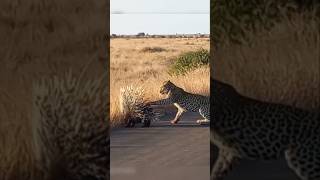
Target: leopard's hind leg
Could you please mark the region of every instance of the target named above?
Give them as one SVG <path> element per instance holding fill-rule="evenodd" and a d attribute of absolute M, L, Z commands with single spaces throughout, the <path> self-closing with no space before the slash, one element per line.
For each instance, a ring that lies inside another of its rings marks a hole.
<path fill-rule="evenodd" d="M 285 153 L 285 156 L 289 166 L 302 180 L 320 180 L 320 148 L 318 144 L 316 143 L 306 143 L 305 145 L 301 145 L 301 146 L 288 149 Z"/>
<path fill-rule="evenodd" d="M 208 109 L 209 108 L 200 108 L 199 111 L 200 114 L 204 119 L 197 120 L 198 125 L 199 124 L 203 124 L 210 123 L 210 113 Z"/>
<path fill-rule="evenodd" d="M 239 161 L 239 158 L 235 157 L 232 153 L 227 152 L 226 150 L 220 149 L 219 151 L 218 158 L 215 162 L 212 168 L 211 173 L 211 180 L 223 180 L 224 178 L 228 173 L 228 172 L 232 170 L 233 165 Z"/>

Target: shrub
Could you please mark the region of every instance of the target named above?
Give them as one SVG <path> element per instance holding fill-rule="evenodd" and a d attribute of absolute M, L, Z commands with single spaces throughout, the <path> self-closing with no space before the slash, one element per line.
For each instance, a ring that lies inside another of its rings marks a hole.
<path fill-rule="evenodd" d="M 204 49 L 202 49 L 195 51 L 187 52 L 181 55 L 176 58 L 171 66 L 168 71 L 169 75 L 184 75 L 189 71 L 193 70 L 199 67 L 204 65 L 208 65 L 210 61 L 210 55 L 209 51 Z"/>
<path fill-rule="evenodd" d="M 148 53 L 150 53 L 163 52 L 167 50 L 161 47 L 143 47 L 145 48 L 141 49 L 141 52 Z"/>
<path fill-rule="evenodd" d="M 285 16 L 280 17 L 281 21 L 272 28 L 263 30 L 255 33 L 250 31 L 246 32 L 248 41 L 244 42 L 240 45 L 231 43 L 221 44 L 218 49 L 214 52 L 214 59 L 212 62 L 212 77 L 234 85 L 239 92 L 250 97 L 266 101 L 291 105 L 302 108 L 312 110 L 319 110 L 320 104 L 320 60 L 319 48 L 320 40 L 320 21 L 313 13 L 306 13 L 293 15 L 289 18 Z"/>
<path fill-rule="evenodd" d="M 316 10 L 316 5 L 320 4 L 313 0 L 307 0 L 303 1 L 297 0 L 249 0 L 245 1 L 239 0 L 230 0 L 226 1 L 222 0 L 212 0 L 211 3 L 211 23 L 211 33 L 213 41 L 217 46 L 221 41 L 229 40 L 235 43 L 240 43 L 242 39 L 246 40 L 247 34 L 244 32 L 255 30 L 263 29 L 267 29 L 273 27 L 275 23 L 280 20 L 281 15 L 286 14 L 288 15 L 297 12 L 302 12 L 306 11 Z"/>

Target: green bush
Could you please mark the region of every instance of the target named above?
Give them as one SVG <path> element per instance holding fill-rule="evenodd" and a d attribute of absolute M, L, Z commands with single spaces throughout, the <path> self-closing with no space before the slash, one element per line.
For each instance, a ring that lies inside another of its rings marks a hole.
<path fill-rule="evenodd" d="M 239 43 L 247 38 L 245 32 L 250 31 L 256 31 L 261 28 L 266 29 L 272 28 L 274 24 L 280 20 L 281 16 L 285 15 L 289 15 L 292 13 L 297 13 L 315 9 L 316 5 L 319 5 L 320 3 L 314 0 L 303 0 L 305 1 L 297 0 L 245 0 L 247 1 L 239 0 L 211 0 L 210 10 L 211 14 L 210 20 L 211 28 L 212 43 L 217 46 L 222 42 L 227 40 L 235 43 Z"/>
<path fill-rule="evenodd" d="M 202 49 L 195 51 L 187 52 L 179 56 L 175 59 L 174 60 L 173 64 L 170 67 L 168 72 L 170 76 L 175 75 L 184 75 L 188 72 L 197 68 L 204 65 L 208 65 L 210 61 L 210 55 L 209 51 L 204 49 Z"/>

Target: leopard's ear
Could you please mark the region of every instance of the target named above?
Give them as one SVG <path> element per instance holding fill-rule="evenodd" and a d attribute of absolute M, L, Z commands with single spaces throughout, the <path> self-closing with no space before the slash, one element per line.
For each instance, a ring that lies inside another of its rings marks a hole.
<path fill-rule="evenodd" d="M 173 83 L 169 80 L 168 79 L 167 84 L 174 85 L 174 83 Z"/>
<path fill-rule="evenodd" d="M 165 81 L 161 84 L 165 85 L 164 84 L 170 83 L 169 79 L 168 81 Z"/>

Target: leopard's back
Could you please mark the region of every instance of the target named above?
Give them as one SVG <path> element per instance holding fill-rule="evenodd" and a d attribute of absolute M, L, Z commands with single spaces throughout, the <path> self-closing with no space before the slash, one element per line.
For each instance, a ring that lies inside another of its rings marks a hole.
<path fill-rule="evenodd" d="M 252 99 L 239 94 L 232 86 L 215 80 L 211 80 L 213 87 L 210 92 L 213 96 L 213 111 L 215 119 L 211 123 L 211 140 L 219 149 L 219 156 L 212 169 L 212 178 L 222 179 L 232 167 L 232 165 L 240 159 L 252 159 L 265 160 L 278 159 L 284 156 L 290 168 L 303 180 L 320 180 L 320 119 L 319 112 L 308 111 L 291 106 Z"/>
<path fill-rule="evenodd" d="M 210 102 L 209 97 L 197 94 L 187 93 L 189 92 L 183 91 L 179 91 L 170 94 L 170 97 L 173 103 L 176 103 L 180 105 L 180 106 L 188 111 L 192 111 L 195 112 L 199 111 L 200 108 L 209 108 L 210 106 Z"/>
<path fill-rule="evenodd" d="M 171 91 L 173 92 L 169 94 L 169 99 L 171 99 L 171 102 L 184 111 L 194 112 L 198 112 L 203 118 L 204 116 L 204 120 L 199 120 L 206 122 L 206 123 L 210 121 L 210 97 L 197 94 L 190 93 L 185 91 L 181 89 L 177 89 L 176 91 Z M 197 121 L 197 123 L 202 123 Z"/>
<path fill-rule="evenodd" d="M 233 89 L 232 91 L 229 87 L 224 87 L 228 90 L 221 90 L 225 93 L 219 95 L 216 93 L 214 105 L 215 120 L 212 121 L 211 128 L 217 138 L 213 138 L 216 144 L 220 145 L 222 147 L 233 148 L 237 155 L 243 157 L 250 159 L 275 159 L 282 155 L 286 149 L 291 146 L 297 146 L 315 137 L 320 131 L 320 125 L 319 114 L 315 112 L 312 112 L 286 105 L 261 101 L 249 98 L 241 95 Z"/>

